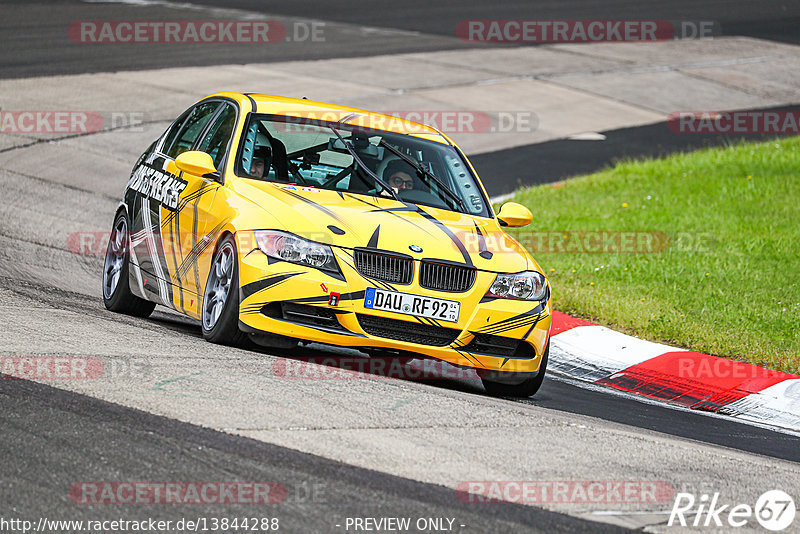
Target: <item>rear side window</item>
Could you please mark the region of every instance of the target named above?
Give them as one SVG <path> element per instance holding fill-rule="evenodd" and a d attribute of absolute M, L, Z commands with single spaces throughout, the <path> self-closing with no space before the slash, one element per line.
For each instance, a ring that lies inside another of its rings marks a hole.
<path fill-rule="evenodd" d="M 224 107 L 217 117 L 212 125 L 207 132 L 198 146 L 197 150 L 205 152 L 211 156 L 218 171 L 226 154 L 229 142 L 235 125 L 236 117 L 236 109 L 231 105 L 227 104 L 223 104 Z"/>
<path fill-rule="evenodd" d="M 169 132 L 168 137 L 164 145 L 166 153 L 170 158 L 175 158 L 182 153 L 191 149 L 200 134 L 220 104 L 219 102 L 208 102 L 199 105 L 194 108 L 184 122 L 174 139 L 168 139 L 172 132 Z"/>

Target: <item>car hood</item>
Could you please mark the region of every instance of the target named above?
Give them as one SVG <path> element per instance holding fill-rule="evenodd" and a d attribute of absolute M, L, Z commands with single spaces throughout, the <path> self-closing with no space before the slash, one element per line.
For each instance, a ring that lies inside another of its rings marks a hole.
<path fill-rule="evenodd" d="M 443 210 L 437 208 L 400 202 L 389 198 L 381 198 L 313 188 L 240 179 L 231 184 L 234 190 L 271 215 L 268 220 L 279 220 L 282 229 L 310 240 L 344 248 L 369 247 L 403 253 L 418 259 L 424 258 L 446 260 L 474 266 L 482 270 L 497 272 L 518 272 L 535 267 L 535 262 L 528 260 L 528 254 L 517 242 L 500 229 L 496 220 Z M 273 224 L 259 224 L 252 217 L 248 217 L 247 229 L 275 229 Z"/>

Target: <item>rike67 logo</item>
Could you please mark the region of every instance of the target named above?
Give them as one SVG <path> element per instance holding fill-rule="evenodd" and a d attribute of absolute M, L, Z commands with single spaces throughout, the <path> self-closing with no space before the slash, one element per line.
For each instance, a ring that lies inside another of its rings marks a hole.
<path fill-rule="evenodd" d="M 740 504 L 736 505 L 719 503 L 719 492 L 712 495 L 702 494 L 698 500 L 692 493 L 677 493 L 668 522 L 668 526 L 701 527 L 710 527 L 714 528 L 725 527 L 739 528 L 747 525 L 754 519 L 765 529 L 776 532 L 785 530 L 794 522 L 796 511 L 795 502 L 791 496 L 780 490 L 771 490 L 762 494 L 757 500 L 754 507 L 748 504 Z"/>

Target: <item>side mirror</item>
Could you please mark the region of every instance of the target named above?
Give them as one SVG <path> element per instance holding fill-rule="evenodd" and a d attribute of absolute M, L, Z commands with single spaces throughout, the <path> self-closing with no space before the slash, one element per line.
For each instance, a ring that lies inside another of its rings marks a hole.
<path fill-rule="evenodd" d="M 216 168 L 210 155 L 201 151 L 187 151 L 179 155 L 175 160 L 175 164 L 178 169 L 192 175 L 217 179 L 221 176 Z"/>
<path fill-rule="evenodd" d="M 508 202 L 503 204 L 497 217 L 500 222 L 501 226 L 520 227 L 530 224 L 533 218 L 530 210 L 524 206 L 520 204 L 512 202 Z"/>

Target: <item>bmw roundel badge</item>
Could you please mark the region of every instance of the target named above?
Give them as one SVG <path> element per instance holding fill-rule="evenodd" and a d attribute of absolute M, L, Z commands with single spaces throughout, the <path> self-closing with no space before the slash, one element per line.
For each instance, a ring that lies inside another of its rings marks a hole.
<path fill-rule="evenodd" d="M 410 245 L 409 248 L 412 251 L 416 253 L 421 253 L 423 250 L 420 246 L 416 245 Z"/>

